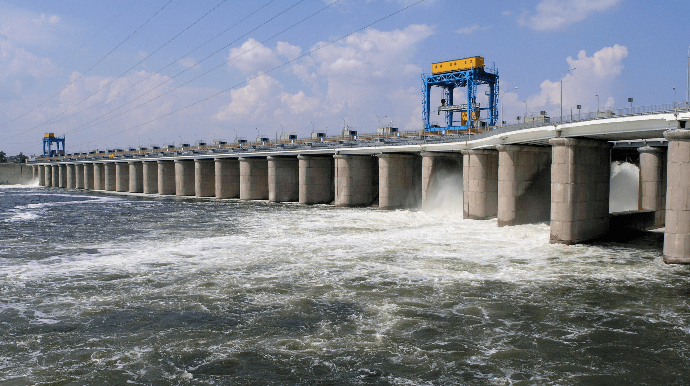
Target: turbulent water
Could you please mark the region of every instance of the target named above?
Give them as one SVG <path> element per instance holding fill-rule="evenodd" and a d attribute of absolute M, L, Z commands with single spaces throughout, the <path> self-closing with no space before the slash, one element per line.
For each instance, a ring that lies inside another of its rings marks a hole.
<path fill-rule="evenodd" d="M 689 384 L 690 352 L 690 268 L 662 263 L 660 234 L 576 246 L 550 245 L 547 224 L 497 228 L 496 221 L 466 221 L 455 211 L 386 211 L 229 200 L 164 198 L 32 187 L 5 187 L 0 190 L 0 385 L 50 384 L 309 385 L 533 385 Z"/>

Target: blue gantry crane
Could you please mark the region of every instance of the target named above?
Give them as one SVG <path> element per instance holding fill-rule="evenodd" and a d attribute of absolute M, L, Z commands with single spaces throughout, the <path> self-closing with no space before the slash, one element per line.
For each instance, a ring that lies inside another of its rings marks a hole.
<path fill-rule="evenodd" d="M 460 130 L 484 127 L 492 128 L 496 126 L 498 119 L 499 78 L 497 69 L 487 69 L 484 65 L 484 58 L 479 56 L 462 59 L 432 63 L 432 75 L 422 74 L 423 119 L 426 131 Z M 444 111 L 445 119 L 445 127 L 435 126 L 430 125 L 430 91 L 433 86 L 443 88 L 444 96 L 437 111 L 439 115 Z M 482 107 L 477 101 L 477 87 L 481 85 L 488 85 L 488 106 Z M 456 105 L 453 97 L 454 89 L 460 87 L 466 88 L 467 103 Z M 455 120 L 454 113 L 460 112 L 460 120 Z M 489 112 L 482 117 L 482 111 Z"/>
<path fill-rule="evenodd" d="M 54 133 L 45 133 L 43 140 L 43 157 L 52 157 L 65 154 L 65 137 L 56 137 Z M 51 147 L 54 142 L 56 144 L 56 148 L 54 151 Z"/>

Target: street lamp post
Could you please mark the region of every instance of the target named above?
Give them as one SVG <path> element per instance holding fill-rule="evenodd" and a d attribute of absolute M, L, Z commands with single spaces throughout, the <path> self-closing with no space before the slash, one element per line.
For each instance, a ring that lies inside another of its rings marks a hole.
<path fill-rule="evenodd" d="M 504 118 L 503 103 L 503 98 L 501 98 L 501 119 L 502 123 L 501 125 L 502 127 L 504 122 L 505 122 Z M 507 90 L 502 92 L 503 95 L 506 93 L 504 92 L 511 91 L 519 88 L 517 86 L 513 88 L 509 90 Z"/>
<path fill-rule="evenodd" d="M 600 105 L 599 98 L 598 94 L 594 96 L 598 97 L 597 98 L 597 116 L 599 111 Z"/>
<path fill-rule="evenodd" d="M 563 72 L 560 82 L 560 110 L 561 122 L 563 119 L 563 113 L 562 109 L 563 105 L 563 78 L 567 72 L 575 70 L 577 68 L 570 68 L 570 69 Z"/>
<path fill-rule="evenodd" d="M 524 122 L 526 121 L 527 113 L 527 102 L 525 101 L 522 102 L 525 103 L 525 115 L 523 121 Z"/>
<path fill-rule="evenodd" d="M 674 87 L 672 88 L 674 92 L 674 101 L 673 106 L 674 106 L 673 110 L 675 111 L 676 110 L 677 98 L 676 88 Z"/>

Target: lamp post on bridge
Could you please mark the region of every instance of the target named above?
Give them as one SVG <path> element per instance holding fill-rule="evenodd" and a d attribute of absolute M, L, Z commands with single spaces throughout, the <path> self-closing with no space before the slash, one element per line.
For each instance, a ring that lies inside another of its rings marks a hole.
<path fill-rule="evenodd" d="M 501 98 L 501 119 L 502 123 L 501 125 L 502 127 L 505 122 L 504 118 L 503 103 L 503 98 Z M 506 93 L 504 92 L 511 91 L 519 88 L 517 86 L 509 90 L 504 91 L 500 94 L 504 95 Z"/>
<path fill-rule="evenodd" d="M 563 117 L 563 78 L 567 72 L 569 72 L 574 70 L 577 68 L 570 68 L 570 69 L 563 72 L 560 82 L 560 117 L 562 123 Z"/>
<path fill-rule="evenodd" d="M 527 102 L 525 101 L 522 102 L 525 103 L 525 115 L 523 121 L 524 122 L 526 121 L 527 113 Z"/>
<path fill-rule="evenodd" d="M 600 103 L 598 94 L 594 96 L 598 97 L 597 98 L 597 116 L 598 118 L 598 114 L 600 107 Z"/>
<path fill-rule="evenodd" d="M 677 100 L 677 96 L 676 89 L 677 88 L 673 87 L 672 88 L 674 92 L 674 97 L 673 108 L 674 112 L 676 110 Z"/>

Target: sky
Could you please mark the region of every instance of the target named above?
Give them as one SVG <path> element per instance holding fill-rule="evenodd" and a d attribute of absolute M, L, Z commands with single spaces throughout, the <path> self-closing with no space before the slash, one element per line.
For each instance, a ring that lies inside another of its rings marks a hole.
<path fill-rule="evenodd" d="M 315 131 L 338 136 L 345 126 L 362 133 L 375 133 L 378 126 L 391 125 L 405 131 L 422 129 L 421 75 L 431 71 L 431 63 L 480 55 L 499 71 L 501 119 L 514 124 L 517 117 L 546 111 L 549 116 L 560 116 L 562 82 L 564 115 L 580 104 L 583 112 L 629 106 L 628 97 L 637 106 L 685 101 L 690 36 L 687 19 L 690 9 L 689 1 L 593 0 L 475 1 L 449 0 L 193 0 L 4 0 L 0 0 L 0 151 L 11 154 L 41 155 L 43 133 L 65 135 L 67 153 L 219 140 L 231 142 L 238 137 L 252 141 L 258 136 L 274 138 L 284 132 L 304 137 Z M 441 90 L 432 89 L 432 111 L 440 104 Z M 462 102 L 463 89 L 456 89 L 456 102 Z M 443 117 L 432 116 L 432 120 L 443 124 Z"/>

